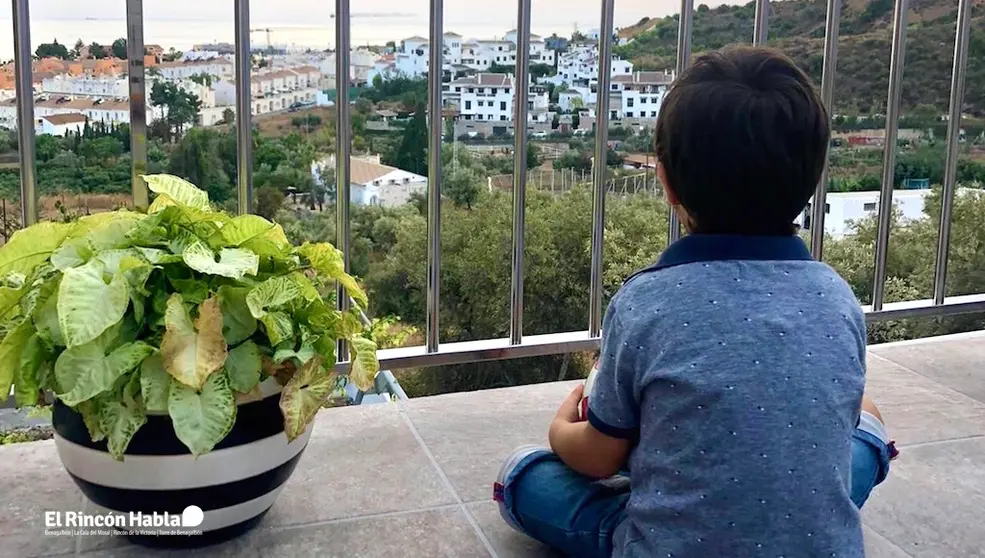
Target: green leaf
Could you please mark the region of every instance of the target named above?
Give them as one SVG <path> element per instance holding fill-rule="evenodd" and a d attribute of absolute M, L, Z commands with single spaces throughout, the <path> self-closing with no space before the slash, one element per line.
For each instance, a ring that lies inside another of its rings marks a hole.
<path fill-rule="evenodd" d="M 49 344 L 53 346 L 65 346 L 65 341 L 59 325 L 57 307 L 58 293 L 57 290 L 49 297 L 37 308 L 33 314 L 33 321 L 39 335 Z"/>
<path fill-rule="evenodd" d="M 28 291 L 27 287 L 16 288 L 3 286 L 5 287 L 0 287 L 0 317 L 4 317 L 15 308 L 16 308 L 26 292 Z"/>
<path fill-rule="evenodd" d="M 208 377 L 200 392 L 177 381 L 171 382 L 168 403 L 168 409 L 177 437 L 188 447 L 192 454 L 198 456 L 208 452 L 229 433 L 234 424 L 237 410 L 234 395 L 229 383 L 228 376 L 222 371 Z"/>
<path fill-rule="evenodd" d="M 300 272 L 293 272 L 285 276 L 298 286 L 301 296 L 307 301 L 321 300 L 321 296 L 310 279 Z"/>
<path fill-rule="evenodd" d="M 85 237 L 67 239 L 61 246 L 52 253 L 50 260 L 52 265 L 60 271 L 84 265 L 93 255 L 93 251 Z"/>
<path fill-rule="evenodd" d="M 236 248 L 224 248 L 219 251 L 218 255 L 202 242 L 198 241 L 192 243 L 185 248 L 182 255 L 185 264 L 193 270 L 212 275 L 217 275 L 234 279 L 240 279 L 245 275 L 256 275 L 259 264 L 258 256 L 249 251 Z"/>
<path fill-rule="evenodd" d="M 242 393 L 249 393 L 259 381 L 261 370 L 261 356 L 258 346 L 252 341 L 247 341 L 230 350 L 225 365 L 225 370 L 228 376 L 230 385 L 233 390 Z"/>
<path fill-rule="evenodd" d="M 297 249 L 297 253 L 303 256 L 318 273 L 328 278 L 333 279 L 340 283 L 349 295 L 364 308 L 368 305 L 366 295 L 355 279 L 355 278 L 345 272 L 342 253 L 328 243 L 319 243 L 315 244 L 307 242 Z"/>
<path fill-rule="evenodd" d="M 301 290 L 294 281 L 286 277 L 273 277 L 251 289 L 246 298 L 246 302 L 253 317 L 259 319 L 265 316 L 269 308 L 281 306 L 301 296 Z"/>
<path fill-rule="evenodd" d="M 167 411 L 169 391 L 172 378 L 164 368 L 159 354 L 149 356 L 143 361 L 140 370 L 140 386 L 144 407 L 149 411 Z"/>
<path fill-rule="evenodd" d="M 106 250 L 121 249 L 131 246 L 133 241 L 127 236 L 138 224 L 143 217 L 139 214 L 130 212 L 114 212 L 114 218 L 90 230 L 85 236 L 86 241 L 96 255 Z"/>
<path fill-rule="evenodd" d="M 159 265 L 181 262 L 182 260 L 181 256 L 172 254 L 161 249 L 141 247 L 137 247 L 136 250 L 140 252 L 143 257 L 152 264 Z"/>
<path fill-rule="evenodd" d="M 338 380 L 333 371 L 324 367 L 320 358 L 311 359 L 297 371 L 284 387 L 281 395 L 280 406 L 284 419 L 285 433 L 289 441 L 293 441 L 303 433 L 318 411 L 338 385 Z"/>
<path fill-rule="evenodd" d="M 246 301 L 250 289 L 227 286 L 222 286 L 217 290 L 223 317 L 223 335 L 227 344 L 231 346 L 236 345 L 252 336 L 257 331 L 257 322 L 251 313 Z"/>
<path fill-rule="evenodd" d="M 10 330 L 0 343 L 0 399 L 6 399 L 10 392 L 11 386 L 14 380 L 15 372 L 21 364 L 21 356 L 25 345 L 34 333 L 31 320 L 25 319 Z"/>
<path fill-rule="evenodd" d="M 21 229 L 13 234 L 10 240 L 0 250 L 0 276 L 5 276 L 11 272 L 16 272 L 27 276 L 39 265 L 47 261 L 52 254 L 61 244 L 72 230 L 72 225 L 52 222 L 40 222 L 25 229 Z"/>
<path fill-rule="evenodd" d="M 57 396 L 66 405 L 73 407 L 111 389 L 118 379 L 140 365 L 143 360 L 152 354 L 156 350 L 151 346 L 142 342 L 127 343 L 112 351 L 109 355 L 105 355 L 105 347 L 100 339 L 87 344 L 67 349 L 57 359 L 55 365 L 55 376 L 58 384 L 65 392 Z"/>
<path fill-rule="evenodd" d="M 27 341 L 23 347 L 16 375 L 14 390 L 15 400 L 18 407 L 37 405 L 39 401 L 40 387 L 38 372 L 43 361 L 47 360 L 48 353 L 42 340 L 36 332 Z"/>
<path fill-rule="evenodd" d="M 207 193 L 199 189 L 191 183 L 172 175 L 158 174 L 156 175 L 142 175 L 150 190 L 156 194 L 163 195 L 173 201 L 185 206 L 207 212 L 211 210 Z"/>
<path fill-rule="evenodd" d="M 110 400 L 102 402 L 99 414 L 99 427 L 101 432 L 106 435 L 108 451 L 116 461 L 122 461 L 127 447 L 137 430 L 145 424 L 147 420 L 145 411 L 142 407 L 134 402 L 114 401 Z"/>
<path fill-rule="evenodd" d="M 355 337 L 349 340 L 351 359 L 349 378 L 360 390 L 367 391 L 373 388 L 376 375 L 379 369 L 379 364 L 376 352 L 377 348 L 374 342 L 362 337 Z"/>
<path fill-rule="evenodd" d="M 106 436 L 101 427 L 101 402 L 98 398 L 80 403 L 75 410 L 81 414 L 88 431 L 93 442 L 97 442 L 103 440 Z"/>
<path fill-rule="evenodd" d="M 209 240 L 210 245 L 214 247 L 241 247 L 256 239 L 264 239 L 283 249 L 289 247 L 289 242 L 281 227 L 257 215 L 246 214 L 235 217 L 222 227 L 218 234 L 214 235 Z"/>
<path fill-rule="evenodd" d="M 92 261 L 83 266 L 66 270 L 59 287 L 57 303 L 59 326 L 69 348 L 81 345 L 93 340 L 108 328 L 122 319 L 129 302 L 129 294 L 126 279 L 121 275 L 115 275 L 108 285 L 103 278 L 103 265 L 97 261 Z"/>
<path fill-rule="evenodd" d="M 296 348 L 293 340 L 286 342 L 281 346 L 277 347 L 273 357 L 274 363 L 281 363 L 290 358 L 297 359 L 301 364 L 305 363 L 316 355 L 316 351 L 313 344 L 318 341 L 319 336 L 312 333 L 309 328 L 302 325 L 297 327 L 301 330 L 301 344 L 300 348 Z"/>
<path fill-rule="evenodd" d="M 161 347 L 162 360 L 165 370 L 180 382 L 195 389 L 201 389 L 209 376 L 222 367 L 227 357 L 227 346 L 222 334 L 222 316 L 218 300 L 214 297 L 207 300 L 199 306 L 199 316 L 193 324 L 180 295 L 176 294 L 169 299 L 165 316 L 166 332 L 162 340 Z"/>
<path fill-rule="evenodd" d="M 293 339 L 294 333 L 294 326 L 293 321 L 289 315 L 283 312 L 277 311 L 273 311 L 267 313 L 260 319 L 271 345 L 279 345 L 284 342 Z"/>

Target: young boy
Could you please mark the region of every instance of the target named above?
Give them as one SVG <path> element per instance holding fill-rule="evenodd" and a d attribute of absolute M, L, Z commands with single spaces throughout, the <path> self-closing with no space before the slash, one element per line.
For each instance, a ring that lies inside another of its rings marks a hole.
<path fill-rule="evenodd" d="M 587 421 L 579 421 L 580 386 L 564 401 L 548 433 L 552 450 L 521 448 L 506 460 L 494 491 L 508 524 L 570 555 L 596 557 L 860 557 L 864 555 L 859 506 L 887 472 L 891 446 L 871 401 L 863 414 L 866 322 L 852 290 L 831 268 L 813 260 L 792 223 L 813 194 L 826 157 L 830 120 L 808 78 L 788 58 L 766 49 L 735 48 L 703 56 L 681 75 L 664 99 L 656 130 L 658 173 L 669 202 L 690 234 L 666 249 L 657 264 L 630 277 L 610 303 L 604 321 L 598 374 L 588 402 Z"/>

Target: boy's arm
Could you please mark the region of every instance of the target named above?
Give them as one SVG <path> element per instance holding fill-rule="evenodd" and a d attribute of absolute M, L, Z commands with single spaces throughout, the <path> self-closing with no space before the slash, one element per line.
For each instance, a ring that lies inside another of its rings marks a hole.
<path fill-rule="evenodd" d="M 630 448 L 630 441 L 605 435 L 597 430 L 587 421 L 579 421 L 578 407 L 583 395 L 583 386 L 579 385 L 569 395 L 562 404 L 550 427 L 549 436 L 551 448 L 565 464 L 577 472 L 593 478 L 605 478 L 615 475 L 625 464 Z"/>

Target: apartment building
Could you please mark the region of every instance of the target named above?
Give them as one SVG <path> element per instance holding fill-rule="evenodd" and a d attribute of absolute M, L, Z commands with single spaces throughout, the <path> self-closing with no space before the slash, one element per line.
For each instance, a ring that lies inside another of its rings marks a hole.
<path fill-rule="evenodd" d="M 51 95 L 87 96 L 93 97 L 124 98 L 129 96 L 129 86 L 125 77 L 109 76 L 93 76 L 85 75 L 77 76 L 66 73 L 44 78 L 41 84 L 41 93 Z"/>
<path fill-rule="evenodd" d="M 570 47 L 568 51 L 561 54 L 557 64 L 557 72 L 554 76 L 542 78 L 540 82 L 553 82 L 556 86 L 565 83 L 569 85 L 585 85 L 597 81 L 599 72 L 599 58 L 597 45 L 591 44 L 578 44 Z M 633 73 L 633 63 L 613 55 L 609 74 L 614 78 L 618 76 L 626 76 Z"/>
<path fill-rule="evenodd" d="M 34 105 L 34 113 L 36 119 L 54 115 L 81 114 L 91 122 L 100 122 L 109 126 L 129 123 L 129 104 L 127 100 L 86 97 L 54 97 L 42 95 L 35 98 Z M 0 103 L 0 127 L 6 127 L 14 130 L 17 126 L 17 114 L 16 99 L 13 98 Z"/>
<path fill-rule="evenodd" d="M 301 66 L 301 67 L 279 70 L 251 75 L 252 115 L 259 115 L 288 109 L 293 105 L 315 103 L 318 91 L 318 83 L 322 75 L 319 69 L 313 66 Z M 223 107 L 235 105 L 235 85 L 228 81 L 219 81 L 214 85 L 216 106 Z"/>
<path fill-rule="evenodd" d="M 232 62 L 220 56 L 210 59 L 183 60 L 170 62 L 162 62 L 147 70 L 152 75 L 158 75 L 164 79 L 173 80 L 187 79 L 193 76 L 204 74 L 215 76 L 223 80 L 234 80 L 235 68 Z"/>
<path fill-rule="evenodd" d="M 613 96 L 621 101 L 618 107 L 614 107 L 617 112 L 617 118 L 634 119 L 642 121 L 655 121 L 659 112 L 661 104 L 669 86 L 675 77 L 674 72 L 665 71 L 663 72 L 635 72 L 630 75 L 621 75 L 612 77 Z"/>
<path fill-rule="evenodd" d="M 453 107 L 458 111 L 460 119 L 468 121 L 508 122 L 513 120 L 515 90 L 512 74 L 499 74 L 481 73 L 476 75 L 457 79 L 443 85 L 445 106 Z M 539 86 L 531 86 L 528 95 L 528 122 L 549 122 L 549 98 L 546 88 Z"/>

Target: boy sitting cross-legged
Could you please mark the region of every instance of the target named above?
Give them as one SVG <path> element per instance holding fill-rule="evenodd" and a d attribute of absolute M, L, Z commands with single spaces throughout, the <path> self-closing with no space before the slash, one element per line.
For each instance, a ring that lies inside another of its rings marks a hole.
<path fill-rule="evenodd" d="M 829 266 L 813 260 L 792 223 L 814 193 L 824 164 L 829 138 L 829 117 L 807 77 L 788 58 L 766 49 L 737 48 L 704 55 L 679 77 L 664 99 L 656 130 L 658 173 L 668 199 L 690 234 L 667 248 L 655 265 L 630 277 L 610 303 L 605 316 L 597 377 L 588 402 L 587 422 L 579 420 L 580 386 L 562 405 L 549 431 L 551 450 L 523 447 L 506 460 L 494 491 L 504 517 L 514 527 L 570 555 L 597 557 L 860 557 L 864 555 L 859 507 L 887 473 L 892 448 L 873 404 L 863 401 L 866 328 L 863 314 L 851 289 Z"/>

